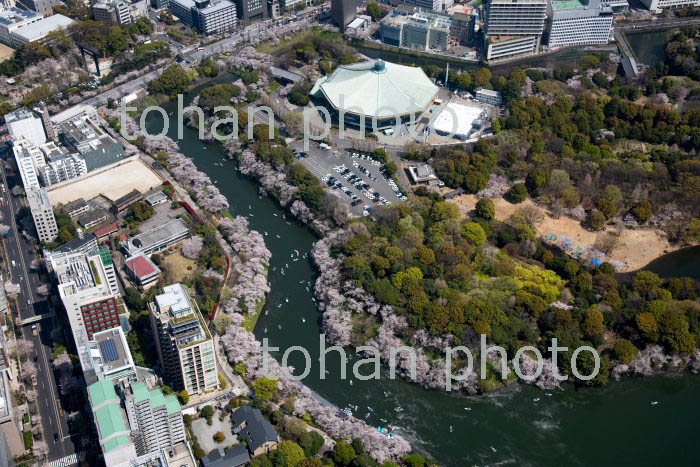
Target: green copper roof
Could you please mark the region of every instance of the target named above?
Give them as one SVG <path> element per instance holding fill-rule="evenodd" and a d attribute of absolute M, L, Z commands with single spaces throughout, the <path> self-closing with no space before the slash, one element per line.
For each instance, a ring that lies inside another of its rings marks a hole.
<path fill-rule="evenodd" d="M 171 414 L 177 413 L 181 411 L 181 407 L 177 398 L 175 395 L 170 395 L 165 397 L 165 401 L 168 415 L 173 415 Z"/>
<path fill-rule="evenodd" d="M 135 400 L 138 403 L 150 398 L 148 389 L 145 383 L 137 383 L 132 385 L 132 389 Z"/>
<path fill-rule="evenodd" d="M 105 439 L 118 433 L 122 433 L 127 431 L 122 413 L 119 405 L 115 403 L 113 404 L 108 404 L 95 411 L 95 417 L 99 431 L 100 439 Z"/>
<path fill-rule="evenodd" d="M 104 443 L 104 451 L 108 452 L 115 448 L 126 445 L 132 443 L 126 435 L 122 435 L 114 438 Z"/>
<path fill-rule="evenodd" d="M 88 386 L 88 390 L 93 409 L 101 405 L 106 402 L 118 400 L 114 387 L 111 381 L 103 380 L 92 384 L 93 385 Z"/>
<path fill-rule="evenodd" d="M 149 392 L 150 397 L 152 406 L 152 408 L 160 407 L 165 405 L 165 399 L 161 390 L 159 389 L 154 389 Z"/>

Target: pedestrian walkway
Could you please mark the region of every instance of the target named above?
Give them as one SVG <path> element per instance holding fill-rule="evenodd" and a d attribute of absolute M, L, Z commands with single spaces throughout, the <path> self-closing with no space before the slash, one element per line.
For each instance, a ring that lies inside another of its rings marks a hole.
<path fill-rule="evenodd" d="M 79 464 L 79 457 L 77 453 L 72 454 L 57 460 L 55 460 L 47 464 L 50 467 L 70 467 Z"/>

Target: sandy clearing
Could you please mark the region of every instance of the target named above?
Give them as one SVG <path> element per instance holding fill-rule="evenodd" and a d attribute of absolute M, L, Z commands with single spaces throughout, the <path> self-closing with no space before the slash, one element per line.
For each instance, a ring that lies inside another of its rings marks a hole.
<path fill-rule="evenodd" d="M 101 194 L 113 201 L 135 189 L 144 192 L 161 184 L 161 179 L 152 171 L 148 165 L 136 155 L 110 166 L 90 172 L 81 178 L 53 186 L 47 190 L 49 198 L 53 205 L 62 204 L 81 198 L 88 200 Z"/>
<path fill-rule="evenodd" d="M 625 229 L 620 234 L 621 246 L 605 259 L 614 264 L 620 272 L 634 271 L 642 268 L 655 259 L 679 248 L 669 243 L 662 232 L 656 229 L 643 229 L 635 230 Z M 591 247 L 602 232 L 592 232 L 583 228 L 579 221 L 563 216 L 557 219 L 550 216 L 547 211 L 543 209 L 545 216 L 542 222 L 537 226 L 539 234 L 545 236 L 554 235 L 557 239 L 554 243 L 563 246 L 563 238 L 571 239 L 571 248 L 566 250 L 574 256 L 583 249 L 583 257 Z M 536 206 L 529 198 L 521 204 L 513 204 L 501 198 L 493 199 L 496 210 L 496 218 L 502 221 L 511 216 L 518 208 L 526 206 Z M 460 195 L 451 200 L 459 206 L 462 213 L 466 215 L 475 208 L 478 198 L 474 195 Z M 609 226 L 605 232 L 617 235 L 617 230 Z"/>

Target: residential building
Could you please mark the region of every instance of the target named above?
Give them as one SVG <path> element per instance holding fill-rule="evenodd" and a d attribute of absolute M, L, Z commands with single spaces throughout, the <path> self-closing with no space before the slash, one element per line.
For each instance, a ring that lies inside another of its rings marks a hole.
<path fill-rule="evenodd" d="M 56 14 L 27 25 L 14 31 L 11 35 L 13 46 L 16 47 L 33 42 L 37 42 L 41 41 L 52 32 L 66 29 L 74 23 L 72 19 L 60 14 Z"/>
<path fill-rule="evenodd" d="M 53 160 L 39 170 L 41 180 L 45 187 L 60 183 L 85 175 L 88 171 L 86 161 L 82 155 L 76 153 L 67 155 L 63 154 L 57 157 L 53 157 Z"/>
<path fill-rule="evenodd" d="M 30 110 L 25 107 L 23 107 L 15 111 L 7 114 L 4 117 L 9 134 L 13 141 L 22 139 L 26 139 L 34 145 L 39 146 L 47 142 L 47 138 L 41 118 L 36 115 Z M 3 19 L 0 16 L 0 21 Z"/>
<path fill-rule="evenodd" d="M 24 139 L 20 139 L 13 143 L 13 151 L 25 191 L 40 188 L 39 176 L 37 168 L 46 165 L 43 154 L 37 147 L 28 140 Z"/>
<path fill-rule="evenodd" d="M 255 21 L 267 19 L 269 17 L 267 0 L 235 0 L 236 12 L 239 19 L 243 21 Z"/>
<path fill-rule="evenodd" d="M 541 39 L 545 26 L 548 0 L 489 0 L 486 10 L 485 19 L 485 47 L 487 60 L 507 58 L 518 55 L 538 52 Z"/>
<path fill-rule="evenodd" d="M 136 379 L 136 368 L 123 329 L 119 326 L 94 334 L 93 339 L 87 342 L 85 346 L 78 349 L 82 370 L 87 385 L 103 380 L 115 382 Z"/>
<path fill-rule="evenodd" d="M 79 224 L 85 229 L 90 229 L 99 225 L 107 221 L 109 215 L 107 211 L 103 209 L 96 209 L 80 216 L 78 220 Z"/>
<path fill-rule="evenodd" d="M 461 45 L 466 45 L 470 42 L 474 27 L 476 16 L 458 12 L 457 12 L 452 15 L 452 20 L 450 28 L 450 36 L 454 39 Z"/>
<path fill-rule="evenodd" d="M 123 25 L 132 23 L 135 18 L 132 18 L 131 9 L 129 3 L 119 0 L 114 0 L 112 1 L 104 1 L 96 3 L 93 6 L 94 17 L 96 21 L 106 22 L 113 25 Z"/>
<path fill-rule="evenodd" d="M 130 277 L 141 287 L 145 289 L 149 288 L 157 283 L 161 272 L 157 265 L 147 256 L 141 255 L 137 255 L 130 258 L 125 261 L 125 268 Z"/>
<path fill-rule="evenodd" d="M 34 11 L 20 9 L 15 7 L 11 7 L 0 11 L 0 42 L 11 47 L 15 48 L 18 46 L 12 36 L 14 32 L 23 27 L 42 20 L 42 15 Z"/>
<path fill-rule="evenodd" d="M 61 210 L 67 214 L 73 219 L 77 219 L 81 215 L 89 211 L 90 207 L 88 203 L 82 198 L 77 199 L 69 202 L 62 206 Z"/>
<path fill-rule="evenodd" d="M 118 287 L 117 276 L 109 250 L 105 246 L 87 253 L 51 252 L 46 255 L 47 263 L 57 278 L 59 294 L 66 310 L 77 349 L 81 348 L 99 332 L 120 326 L 120 311 L 126 311 L 121 302 L 121 294 Z"/>
<path fill-rule="evenodd" d="M 133 204 L 137 203 L 143 199 L 142 193 L 135 189 L 123 196 L 113 201 L 112 204 L 111 209 L 114 214 L 117 215 L 125 211 Z"/>
<path fill-rule="evenodd" d="M 187 223 L 179 217 L 171 221 L 135 236 L 128 240 L 124 246 L 125 253 L 129 257 L 134 256 L 139 254 L 148 255 L 161 251 L 185 239 L 190 234 L 190 229 Z"/>
<path fill-rule="evenodd" d="M 50 243 L 58 236 L 58 229 L 53 210 L 52 205 L 49 199 L 45 188 L 31 189 L 26 192 L 27 199 L 37 232 L 39 241 L 45 243 Z"/>
<path fill-rule="evenodd" d="M 228 31 L 235 27 L 237 21 L 236 10 L 236 5 L 228 0 L 170 0 L 168 7 L 172 14 L 176 16 L 184 23 L 197 30 L 199 33 L 207 35 Z M 252 6 L 258 4 L 253 0 L 242 0 L 245 1 L 250 1 Z"/>
<path fill-rule="evenodd" d="M 196 304 L 185 287 L 179 283 L 165 287 L 162 294 L 157 296 L 154 302 L 150 304 L 151 318 L 159 359 L 164 370 L 166 382 L 177 390 L 187 390 L 189 394 L 200 394 L 219 387 L 216 359 L 214 352 L 213 340 Z"/>
<path fill-rule="evenodd" d="M 105 466 L 114 467 L 129 467 L 131 461 L 137 457 L 136 449 L 130 437 L 131 432 L 127 424 L 125 415 L 120 404 L 120 399 L 116 393 L 112 380 L 101 380 L 89 385 L 87 389 L 92 414 L 97 430 L 99 444 L 103 453 Z"/>
<path fill-rule="evenodd" d="M 356 17 L 357 11 L 357 5 L 356 0 L 331 0 L 331 18 L 334 24 L 339 27 L 341 31 L 344 31 L 346 26 Z"/>
<path fill-rule="evenodd" d="M 280 4 L 281 8 L 282 9 L 286 12 L 290 12 L 292 11 L 296 8 L 305 6 L 306 4 L 305 0 L 280 0 Z"/>
<path fill-rule="evenodd" d="M 614 15 L 611 7 L 602 5 L 600 0 L 588 0 L 586 4 L 581 0 L 565 0 L 563 1 L 552 1 L 550 5 L 551 10 L 550 15 L 551 21 L 548 44 L 550 48 L 575 45 L 598 44 L 607 44 L 613 32 Z"/>
<path fill-rule="evenodd" d="M 500 92 L 486 89 L 482 88 L 478 88 L 475 93 L 475 98 L 477 101 L 497 106 L 502 105 L 502 96 Z"/>
<path fill-rule="evenodd" d="M 276 448 L 278 444 L 278 436 L 271 424 L 262 416 L 261 411 L 244 404 L 231 414 L 231 420 L 233 427 L 233 431 L 241 440 L 245 441 L 251 457 L 254 457 L 267 454 Z"/>
<path fill-rule="evenodd" d="M 700 0 L 641 0 L 641 3 L 645 6 L 651 11 L 659 13 L 664 9 L 686 8 L 696 6 L 700 6 Z"/>
<path fill-rule="evenodd" d="M 85 161 L 88 172 L 119 161 L 124 157 L 124 147 L 97 124 L 97 118 L 92 116 L 90 112 L 79 112 L 78 114 L 60 123 L 57 128 L 62 141 L 67 147 L 81 155 Z"/>
<path fill-rule="evenodd" d="M 144 382 L 136 382 L 125 389 L 125 404 L 127 416 L 132 429 L 132 434 L 137 453 L 141 455 L 165 449 L 186 441 L 186 435 L 181 408 L 176 395 L 172 394 L 165 396 L 160 388 L 149 390 Z"/>
<path fill-rule="evenodd" d="M 38 13 L 44 16 L 48 16 L 53 14 L 54 7 L 62 3 L 60 0 L 21 0 L 20 2 L 21 6 L 28 9 Z"/>

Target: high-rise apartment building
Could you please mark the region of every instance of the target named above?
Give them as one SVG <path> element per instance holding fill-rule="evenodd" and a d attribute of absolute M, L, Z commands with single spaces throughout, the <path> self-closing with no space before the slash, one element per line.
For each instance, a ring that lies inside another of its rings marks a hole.
<path fill-rule="evenodd" d="M 217 388 L 219 383 L 213 340 L 196 304 L 185 287 L 179 283 L 163 288 L 163 294 L 156 297 L 154 303 L 149 304 L 154 335 L 156 339 L 158 355 L 165 374 L 165 380 L 173 389 L 186 390 L 191 394 L 198 394 Z"/>
<path fill-rule="evenodd" d="M 121 401 L 115 390 L 112 381 L 102 380 L 86 386 L 92 414 L 97 430 L 99 444 L 103 453 L 105 465 L 112 467 L 129 467 L 131 461 L 137 457 L 135 446 L 130 437 L 131 431 L 128 425 L 124 412 L 121 407 Z"/>
<path fill-rule="evenodd" d="M 612 8 L 601 4 L 601 0 L 589 0 L 585 3 L 579 0 L 551 1 L 551 11 L 550 15 L 551 21 L 548 44 L 550 48 L 574 45 L 597 44 L 607 44 L 613 31 L 613 24 L 614 18 Z"/>
<path fill-rule="evenodd" d="M 68 316 L 76 346 L 80 350 L 98 332 L 120 326 L 120 312 L 123 308 L 115 268 L 109 251 L 105 246 L 89 253 L 46 253 L 47 263 L 56 276 L 58 283 L 58 290 Z"/>
<path fill-rule="evenodd" d="M 334 24 L 339 27 L 341 31 L 344 31 L 346 26 L 356 17 L 357 9 L 356 0 L 331 0 L 331 17 Z"/>
<path fill-rule="evenodd" d="M 125 400 L 126 413 L 132 428 L 132 433 L 137 453 L 141 455 L 161 450 L 185 441 L 186 436 L 181 407 L 176 396 L 172 394 L 165 396 L 160 389 L 149 390 L 145 383 L 139 381 L 126 389 Z"/>
<path fill-rule="evenodd" d="M 93 12 L 95 20 L 115 25 L 131 24 L 133 20 L 129 3 L 119 0 L 115 0 L 113 1 L 106 1 L 95 3 L 93 6 Z"/>
<path fill-rule="evenodd" d="M 87 165 L 85 159 L 79 154 L 71 154 L 67 155 L 63 155 L 55 158 L 46 165 L 39 169 L 40 178 L 44 186 L 49 186 L 79 177 L 87 173 Z"/>
<path fill-rule="evenodd" d="M 33 144 L 29 140 L 21 139 L 14 142 L 13 149 L 15 159 L 25 191 L 29 191 L 33 189 L 40 189 L 38 169 L 36 168 L 46 164 L 43 158 L 43 153 Z"/>
<path fill-rule="evenodd" d="M 52 205 L 49 199 L 45 188 L 31 189 L 26 192 L 27 199 L 37 232 L 39 241 L 45 243 L 50 243 L 58 236 L 58 229 L 53 210 Z"/>
<path fill-rule="evenodd" d="M 545 25 L 548 4 L 548 0 L 489 0 L 486 10 L 485 21 L 485 48 L 487 60 L 507 58 L 518 55 L 538 52 Z"/>

